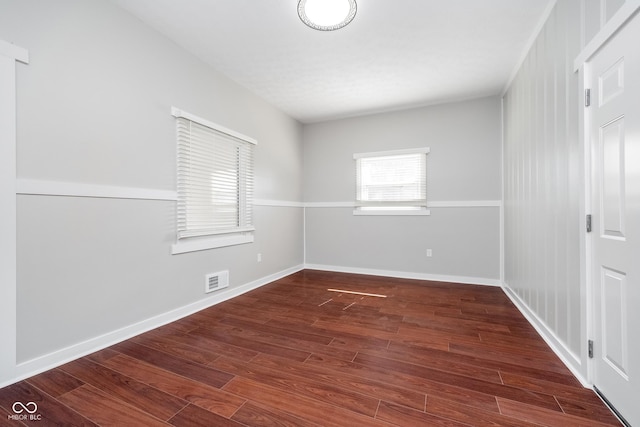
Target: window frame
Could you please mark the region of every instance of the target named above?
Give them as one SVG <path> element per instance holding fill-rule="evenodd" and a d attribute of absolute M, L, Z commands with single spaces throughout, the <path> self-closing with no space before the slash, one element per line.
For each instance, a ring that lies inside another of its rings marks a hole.
<path fill-rule="evenodd" d="M 353 215 L 369 216 L 421 216 L 430 215 L 430 211 L 427 206 L 427 191 L 426 187 L 427 177 L 427 157 L 430 152 L 430 147 L 415 148 L 361 153 L 355 153 L 353 157 L 355 161 L 355 175 L 356 173 L 355 186 L 356 193 L 355 202 L 355 207 L 353 211 Z M 413 205 L 400 201 L 395 204 L 389 202 L 388 206 L 368 206 L 360 200 L 358 200 L 358 194 L 360 193 L 359 170 L 361 159 L 372 158 L 381 158 L 408 155 L 425 154 L 424 167 L 424 189 L 425 199 L 424 204 Z"/>
<path fill-rule="evenodd" d="M 176 206 L 176 240 L 172 247 L 172 255 L 249 243 L 253 243 L 255 228 L 251 219 L 251 224 L 240 226 L 236 229 L 231 230 L 211 231 L 205 234 L 181 236 L 178 227 L 179 216 L 178 206 L 186 195 L 181 188 L 181 178 L 177 176 L 177 186 L 178 202 Z M 257 140 L 230 129 L 172 106 L 171 115 L 175 117 L 177 153 L 176 165 L 179 170 L 181 166 L 180 151 L 180 141 L 178 133 L 178 119 L 184 119 L 201 126 L 209 128 L 216 132 L 224 134 L 249 145 L 250 151 L 257 144 Z M 244 185 L 248 176 L 251 181 L 254 173 L 253 154 L 251 152 L 249 176 L 239 172 L 238 182 L 244 183 L 239 185 L 237 197 L 238 203 L 237 207 L 238 215 L 243 215 L 247 209 L 252 209 L 253 202 L 252 185 L 248 186 Z M 238 160 L 238 171 L 247 166 L 239 164 L 242 160 Z"/>

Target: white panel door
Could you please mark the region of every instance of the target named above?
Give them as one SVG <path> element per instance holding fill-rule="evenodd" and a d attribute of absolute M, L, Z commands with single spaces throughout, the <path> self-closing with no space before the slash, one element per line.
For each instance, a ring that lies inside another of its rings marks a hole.
<path fill-rule="evenodd" d="M 595 55 L 587 65 L 591 79 L 587 84 L 591 89 L 590 122 L 589 126 L 592 150 L 592 248 L 593 332 L 594 344 L 593 379 L 596 387 L 630 424 L 640 426 L 640 48 L 640 17 L 636 16 Z"/>

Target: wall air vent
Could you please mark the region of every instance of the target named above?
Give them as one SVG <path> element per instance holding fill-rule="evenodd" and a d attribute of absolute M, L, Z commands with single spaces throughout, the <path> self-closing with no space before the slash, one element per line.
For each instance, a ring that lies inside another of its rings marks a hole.
<path fill-rule="evenodd" d="M 215 291 L 228 287 L 229 281 L 229 274 L 228 269 L 224 271 L 206 275 L 205 286 L 205 293 L 209 293 Z"/>

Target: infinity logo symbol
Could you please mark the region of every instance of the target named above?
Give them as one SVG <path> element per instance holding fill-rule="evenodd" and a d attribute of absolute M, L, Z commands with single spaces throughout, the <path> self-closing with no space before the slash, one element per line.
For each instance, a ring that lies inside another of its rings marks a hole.
<path fill-rule="evenodd" d="M 34 414 L 38 409 L 37 404 L 33 402 L 28 402 L 26 405 L 21 402 L 15 402 L 12 407 L 14 413 L 19 414 L 25 411 L 29 413 L 30 414 Z"/>

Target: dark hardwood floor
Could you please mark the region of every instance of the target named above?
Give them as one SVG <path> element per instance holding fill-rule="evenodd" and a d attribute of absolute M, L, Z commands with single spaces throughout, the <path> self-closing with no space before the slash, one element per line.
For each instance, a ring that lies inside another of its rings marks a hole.
<path fill-rule="evenodd" d="M 593 392 L 581 386 L 499 288 L 363 276 L 306 270 L 168 325 L 0 390 L 0 426 L 32 425 L 203 426 L 435 426 L 580 426 L 621 425 Z M 17 421 L 12 406 L 16 402 L 37 404 L 36 420 Z M 387 296 L 381 297 L 329 291 L 328 288 Z"/>

